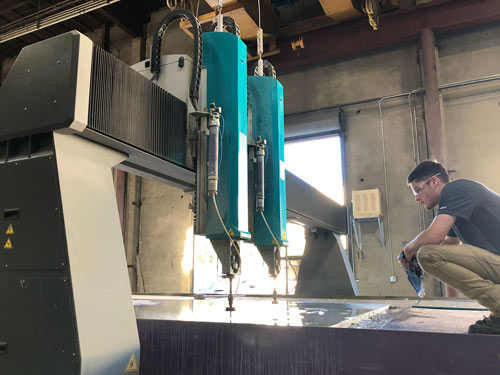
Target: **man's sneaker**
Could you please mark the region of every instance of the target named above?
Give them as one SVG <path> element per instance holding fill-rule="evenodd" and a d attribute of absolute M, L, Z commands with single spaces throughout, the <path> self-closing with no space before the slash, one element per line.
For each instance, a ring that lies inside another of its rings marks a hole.
<path fill-rule="evenodd" d="M 469 327 L 468 334 L 500 334 L 500 317 L 496 316 L 490 315 L 490 317 L 486 317 L 482 320 L 478 321 L 474 324 Z"/>

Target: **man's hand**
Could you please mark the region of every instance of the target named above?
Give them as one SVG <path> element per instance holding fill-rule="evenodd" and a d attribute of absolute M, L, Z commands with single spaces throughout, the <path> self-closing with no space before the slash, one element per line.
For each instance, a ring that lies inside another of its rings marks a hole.
<path fill-rule="evenodd" d="M 398 255 L 398 260 L 403 269 L 405 269 L 405 270 L 409 268 L 410 264 L 406 259 L 405 257 L 401 256 L 404 253 L 401 253 L 399 257 Z"/>
<path fill-rule="evenodd" d="M 408 263 L 409 264 L 414 257 L 416 257 L 418 250 L 419 249 L 415 250 L 410 246 L 407 245 L 403 248 L 403 252 Z"/>
<path fill-rule="evenodd" d="M 401 259 L 399 260 L 403 268 L 409 267 L 411 261 L 417 254 L 419 248 L 424 245 L 429 244 L 439 244 L 445 239 L 456 219 L 454 216 L 446 214 L 438 214 L 429 227 L 418 235 L 403 248 L 403 253 L 406 259 Z"/>

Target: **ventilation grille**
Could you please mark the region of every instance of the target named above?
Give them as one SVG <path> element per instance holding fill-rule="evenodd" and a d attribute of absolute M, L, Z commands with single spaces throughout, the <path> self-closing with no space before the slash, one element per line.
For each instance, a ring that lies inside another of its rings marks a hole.
<path fill-rule="evenodd" d="M 88 128 L 182 166 L 186 166 L 186 104 L 144 77 L 116 58 L 99 47 L 94 45 L 94 55 L 92 66 L 91 91 Z"/>
<path fill-rule="evenodd" d="M 368 218 L 374 218 L 382 216 L 381 207 L 381 197 L 379 189 L 375 188 L 375 189 L 352 191 L 353 209 L 353 216 L 355 219 Z"/>

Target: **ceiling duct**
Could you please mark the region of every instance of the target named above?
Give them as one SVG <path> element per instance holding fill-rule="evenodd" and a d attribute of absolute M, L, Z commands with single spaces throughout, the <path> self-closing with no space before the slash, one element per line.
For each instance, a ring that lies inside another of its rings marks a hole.
<path fill-rule="evenodd" d="M 340 23 L 346 21 L 359 17 L 365 14 L 368 16 L 369 22 L 373 29 L 377 30 L 379 26 L 379 14 L 384 11 L 397 8 L 399 7 L 399 0 L 320 0 L 320 3 L 325 13 L 328 17 L 332 18 Z"/>
<path fill-rule="evenodd" d="M 353 0 L 320 0 L 320 3 L 324 11 L 327 16 L 334 19 L 340 23 L 347 20 L 360 17 L 362 14 L 353 4 Z"/>

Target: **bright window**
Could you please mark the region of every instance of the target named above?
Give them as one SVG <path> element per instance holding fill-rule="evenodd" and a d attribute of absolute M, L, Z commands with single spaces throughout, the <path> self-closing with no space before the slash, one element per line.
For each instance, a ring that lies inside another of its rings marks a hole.
<path fill-rule="evenodd" d="M 332 136 L 316 139 L 290 142 L 285 144 L 285 159 L 286 169 L 317 189 L 340 204 L 344 205 L 344 193 L 342 175 L 340 136 Z"/>
<path fill-rule="evenodd" d="M 342 174 L 341 149 L 341 140 L 339 136 L 331 136 L 307 140 L 290 142 L 285 144 L 285 159 L 286 169 L 324 194 L 340 204 L 344 205 L 344 192 Z M 305 246 L 304 229 L 300 224 L 288 223 L 287 230 L 289 236 L 290 242 L 288 249 L 288 256 L 299 256 L 303 255 Z M 346 236 L 341 236 L 344 249 L 346 244 Z M 289 275 L 290 278 L 295 277 L 291 269 Z M 293 283 L 289 282 L 291 291 Z M 298 266 L 299 262 L 294 262 Z"/>

